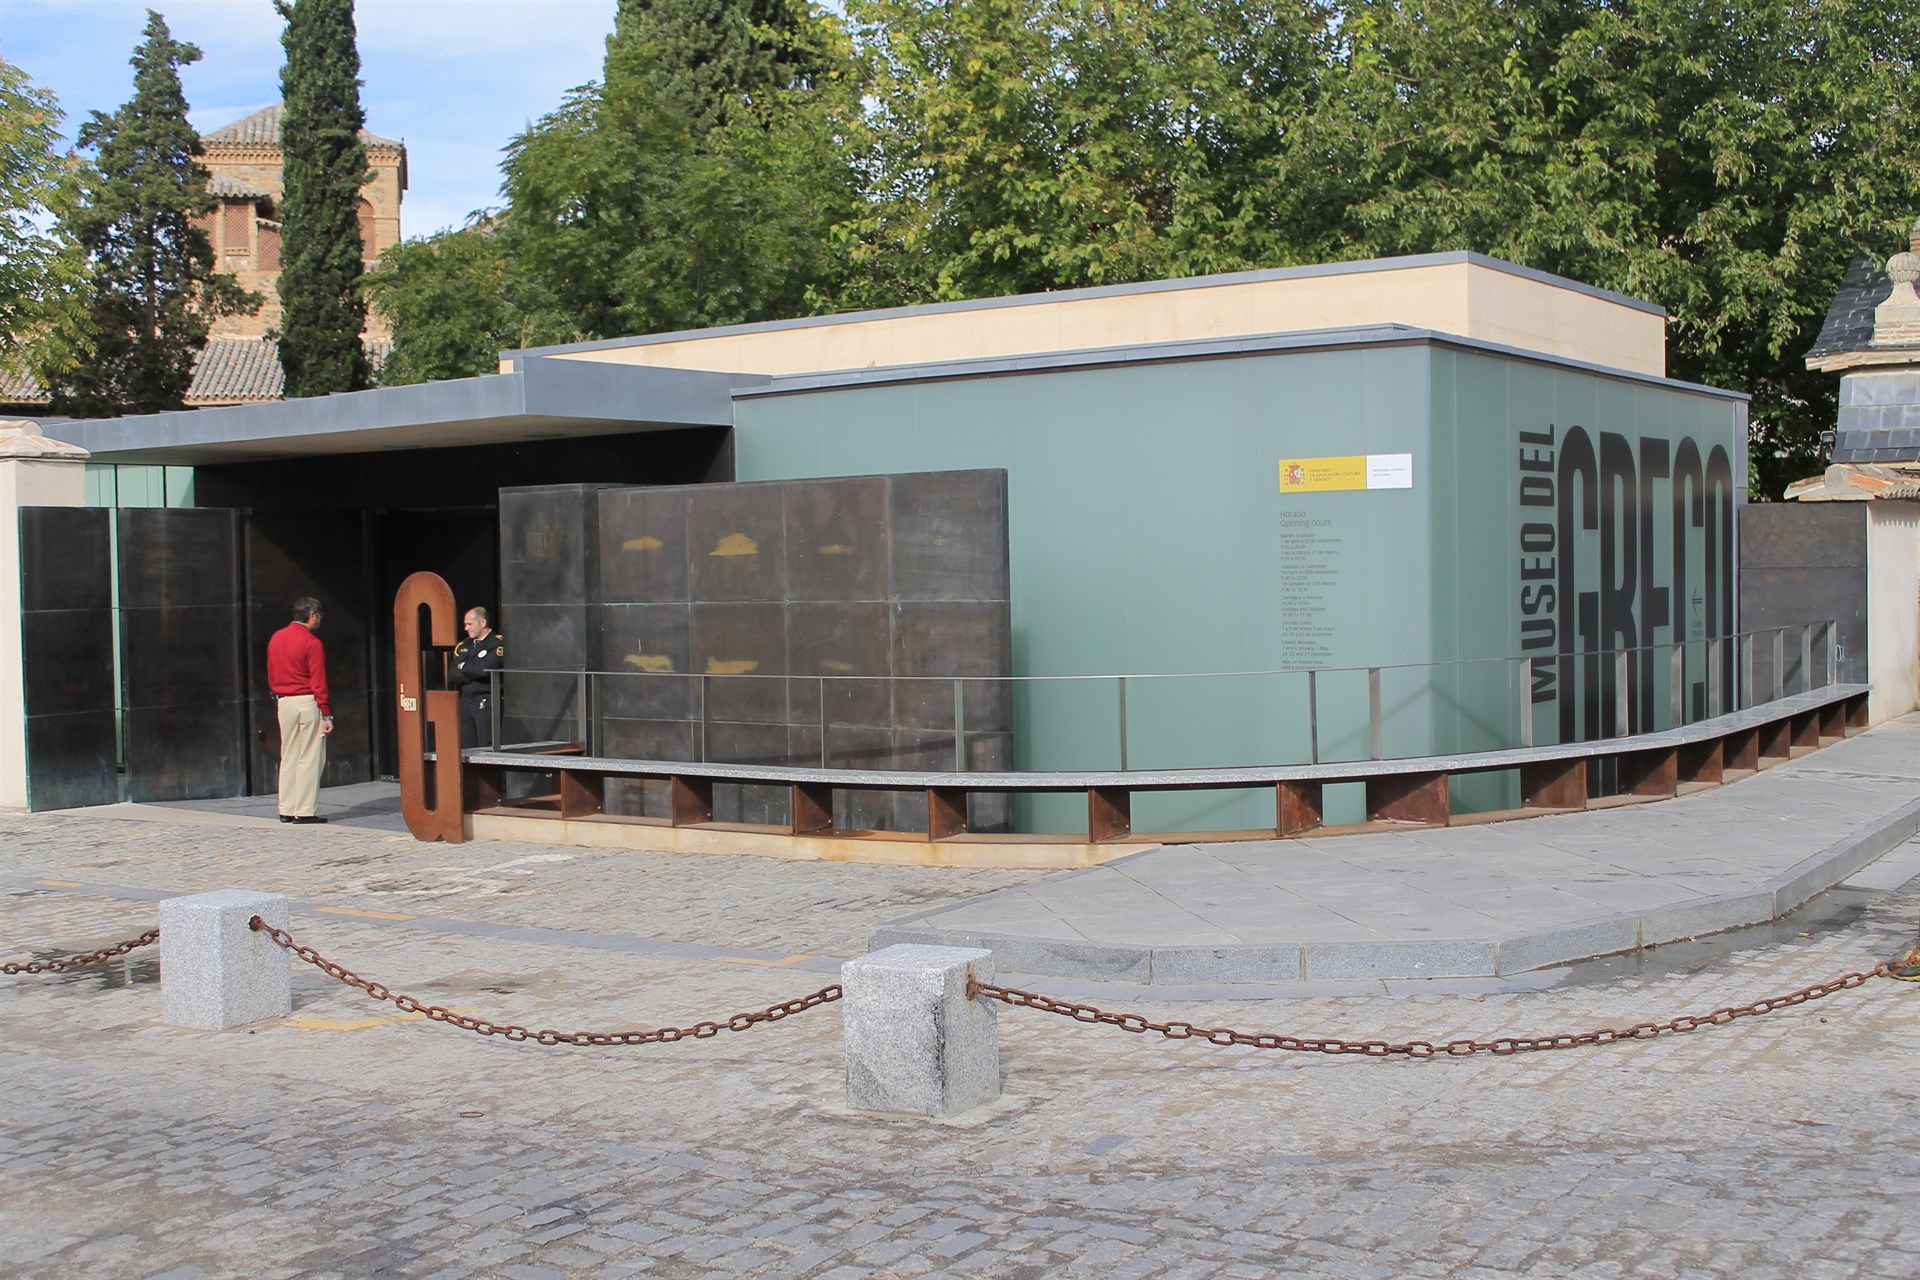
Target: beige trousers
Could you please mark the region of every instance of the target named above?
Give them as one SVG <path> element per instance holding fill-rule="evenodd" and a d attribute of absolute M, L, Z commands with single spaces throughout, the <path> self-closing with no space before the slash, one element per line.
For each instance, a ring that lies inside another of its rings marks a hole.
<path fill-rule="evenodd" d="M 311 695 L 281 696 L 277 702 L 282 741 L 278 791 L 278 812 L 286 816 L 314 816 L 317 812 L 317 794 L 325 759 L 325 739 L 321 732 L 321 718 L 315 698 Z"/>

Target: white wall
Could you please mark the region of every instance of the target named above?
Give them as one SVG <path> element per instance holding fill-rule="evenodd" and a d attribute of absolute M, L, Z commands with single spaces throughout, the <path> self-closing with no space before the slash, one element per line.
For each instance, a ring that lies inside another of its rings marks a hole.
<path fill-rule="evenodd" d="M 1868 503 L 1868 575 L 1867 594 L 1869 673 L 1872 689 L 1869 704 L 1869 722 L 1878 723 L 1920 708 L 1920 502 L 1905 500 L 1879 500 Z"/>

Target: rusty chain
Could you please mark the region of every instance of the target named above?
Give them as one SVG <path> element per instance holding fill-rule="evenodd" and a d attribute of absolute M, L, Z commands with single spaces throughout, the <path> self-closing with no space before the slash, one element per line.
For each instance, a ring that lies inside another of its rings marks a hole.
<path fill-rule="evenodd" d="M 29 962 L 11 962 L 0 964 L 0 974 L 20 974 L 58 973 L 97 963 L 127 954 L 136 949 L 152 944 L 159 939 L 160 930 L 149 930 L 135 938 L 95 951 L 47 961 Z"/>
<path fill-rule="evenodd" d="M 1002 987 L 969 979 L 968 995 L 1069 1017 L 1079 1022 L 1112 1026 L 1134 1033 L 1156 1032 L 1172 1040 L 1199 1039 L 1211 1044 L 1327 1054 L 1426 1059 L 1441 1055 L 1461 1057 L 1482 1053 L 1505 1054 L 1610 1044 L 1625 1040 L 1649 1040 L 1666 1034 L 1686 1032 L 1772 1012 L 1862 985 L 1874 977 L 1920 978 L 1920 947 L 1901 960 L 1884 962 L 1869 971 L 1852 973 L 1787 994 L 1694 1016 L 1679 1016 L 1663 1022 L 1641 1022 L 1625 1028 L 1601 1028 L 1589 1031 L 1529 1037 L 1507 1036 L 1489 1040 L 1457 1039 L 1438 1043 L 1424 1040 L 1398 1042 L 1301 1037 L 1198 1026 L 1185 1021 L 1154 1022 L 1136 1013 L 1115 1013 L 1022 990 Z"/>
<path fill-rule="evenodd" d="M 423 1014 L 429 1019 L 487 1036 L 499 1035 L 512 1042 L 530 1041 L 545 1046 L 618 1046 L 676 1042 L 680 1040 L 709 1038 L 723 1031 L 744 1031 L 763 1023 L 776 1021 L 843 998 L 841 985 L 833 984 L 807 995 L 770 1006 L 766 1010 L 734 1014 L 724 1022 L 702 1021 L 687 1027 L 665 1027 L 648 1030 L 604 1033 L 534 1030 L 516 1024 L 502 1024 L 461 1014 L 442 1006 L 426 1004 L 410 996 L 392 992 L 386 985 L 368 980 L 318 954 L 314 949 L 296 943 L 287 932 L 270 925 L 257 915 L 249 920 L 249 928 L 267 934 L 276 944 L 330 976 L 379 1000 L 391 1002 L 403 1012 Z"/>

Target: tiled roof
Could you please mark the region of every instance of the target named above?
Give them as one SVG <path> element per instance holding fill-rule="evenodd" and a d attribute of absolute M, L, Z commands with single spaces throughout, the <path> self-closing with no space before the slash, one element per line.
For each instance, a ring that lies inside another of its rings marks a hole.
<path fill-rule="evenodd" d="M 214 197 L 224 199 L 272 199 L 272 193 L 257 188 L 227 175 L 216 175 L 209 180 L 208 190 Z"/>
<path fill-rule="evenodd" d="M 46 404 L 50 398 L 30 374 L 0 366 L 0 404 Z"/>
<path fill-rule="evenodd" d="M 280 400 L 284 394 L 284 374 L 278 358 L 276 345 L 269 339 L 210 339 L 196 364 L 193 381 L 186 398 L 188 404 L 240 400 Z"/>
<path fill-rule="evenodd" d="M 188 407 L 218 403 L 280 400 L 284 395 L 284 376 L 274 343 L 264 339 L 240 338 L 236 339 L 210 339 L 198 359 L 186 399 Z M 50 402 L 51 396 L 28 374 L 0 369 L 0 404 L 44 405 Z"/>
<path fill-rule="evenodd" d="M 202 135 L 202 143 L 238 145 L 276 145 L 280 143 L 284 103 L 275 103 L 220 128 Z M 370 145 L 399 147 L 404 144 L 397 140 L 376 135 L 363 128 L 359 131 L 361 140 Z"/>

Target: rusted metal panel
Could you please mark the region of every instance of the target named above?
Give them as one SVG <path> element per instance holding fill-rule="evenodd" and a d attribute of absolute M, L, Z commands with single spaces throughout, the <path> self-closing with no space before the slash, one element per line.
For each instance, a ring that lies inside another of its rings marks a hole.
<path fill-rule="evenodd" d="M 1583 758 L 1543 761 L 1522 765 L 1520 770 L 1522 807 L 1573 810 L 1586 809 L 1588 801 L 1587 761 Z"/>
<path fill-rule="evenodd" d="M 1366 780 L 1366 816 L 1369 821 L 1401 822 L 1444 827 L 1450 820 L 1450 798 L 1447 773 L 1439 772 L 1370 778 Z"/>
<path fill-rule="evenodd" d="M 1089 839 L 1096 843 L 1126 838 L 1131 832 L 1130 792 L 1122 788 L 1096 788 L 1088 789 Z"/>
<path fill-rule="evenodd" d="M 1281 781 L 1276 786 L 1276 833 L 1283 837 L 1305 834 L 1322 826 L 1324 821 L 1323 811 L 1322 784 L 1316 781 Z"/>
<path fill-rule="evenodd" d="M 447 648 L 455 643 L 457 611 L 450 586 L 436 574 L 421 572 L 410 575 L 402 584 L 394 600 L 394 633 L 397 747 L 403 816 L 410 831 L 422 841 L 464 842 L 464 796 L 459 749 L 458 694 L 446 690 L 427 691 L 423 671 L 424 644 Z M 432 727 L 437 750 L 431 763 L 424 758 L 427 725 Z M 421 610 L 427 612 L 427 632 L 422 636 Z"/>

